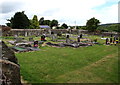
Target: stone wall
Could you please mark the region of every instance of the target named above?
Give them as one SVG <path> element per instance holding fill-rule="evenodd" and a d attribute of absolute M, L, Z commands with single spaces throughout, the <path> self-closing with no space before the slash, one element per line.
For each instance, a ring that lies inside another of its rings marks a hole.
<path fill-rule="evenodd" d="M 23 85 L 21 84 L 20 73 L 20 67 L 18 63 L 17 59 L 13 51 L 10 50 L 12 49 L 9 49 L 7 45 L 2 41 L 0 41 L 1 46 L 2 45 L 0 49 L 2 49 L 2 55 L 0 57 L 0 79 L 1 85 Z"/>
<path fill-rule="evenodd" d="M 43 34 L 44 32 L 44 30 L 42 29 L 11 29 L 10 35 L 15 36 L 13 35 L 22 36 L 31 36 L 35 35 L 38 36 Z"/>
<path fill-rule="evenodd" d="M 94 35 L 98 35 L 102 36 L 101 35 L 108 36 L 112 35 L 110 34 L 117 35 L 119 34 L 115 32 L 103 32 L 97 33 L 93 32 L 89 32 L 86 30 L 81 30 L 75 29 L 77 30 L 73 29 L 72 30 L 68 29 L 11 29 L 8 33 L 7 31 L 7 35 L 13 36 L 17 35 L 18 36 L 40 36 L 44 34 L 46 34 L 46 35 L 51 33 L 49 32 L 54 32 L 54 34 L 62 33 L 63 34 L 69 33 L 73 34 L 77 34 L 78 35 L 82 33 L 87 34 Z M 3 35 L 5 33 L 4 31 Z"/>
<path fill-rule="evenodd" d="M 7 26 L 1 25 L 0 26 L 0 37 L 1 35 L 4 36 L 9 36 L 10 32 L 10 31 L 12 28 Z"/>
<path fill-rule="evenodd" d="M 70 33 L 75 34 L 79 34 L 79 32 L 83 32 L 86 30 L 79 30 L 81 31 L 77 30 L 73 30 L 63 29 L 11 29 L 10 33 L 8 34 L 14 36 L 14 35 L 23 36 L 31 36 L 36 35 L 37 36 L 45 34 L 50 34 L 50 32 L 54 32 L 54 34 L 62 33 L 63 34 Z"/>

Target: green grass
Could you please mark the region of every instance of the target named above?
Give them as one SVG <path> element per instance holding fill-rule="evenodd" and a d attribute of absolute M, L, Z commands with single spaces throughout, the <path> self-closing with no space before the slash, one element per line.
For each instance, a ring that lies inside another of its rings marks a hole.
<path fill-rule="evenodd" d="M 29 82 L 30 83 L 79 83 L 118 83 L 118 47 L 116 46 L 109 46 L 103 45 L 105 42 L 105 40 L 101 40 L 99 36 L 83 36 L 83 38 L 93 39 L 91 40 L 93 40 L 97 38 L 100 44 L 88 47 L 82 47 L 76 48 L 66 47 L 62 48 L 50 47 L 46 46 L 44 47 L 40 47 L 41 50 L 39 51 L 30 52 L 20 53 L 16 53 L 20 66 L 21 70 L 21 76 L 23 76 L 23 79 Z M 3 39 L 9 47 L 10 46 L 8 42 L 8 40 L 13 40 L 14 37 L 3 37 Z M 49 41 L 53 43 L 60 43 L 58 42 L 52 42 L 50 38 L 47 38 L 48 43 Z M 33 40 L 40 40 L 40 37 L 35 37 L 31 36 L 35 39 Z M 25 37 L 25 38 L 27 41 L 29 37 Z"/>
<path fill-rule="evenodd" d="M 118 55 L 118 50 L 116 46 L 115 46 L 95 45 L 90 47 L 70 48 L 69 47 L 63 48 L 59 48 L 44 46 L 46 47 L 41 47 L 41 51 L 22 53 L 17 53 L 16 55 L 19 61 L 21 68 L 21 75 L 22 75 L 24 80 L 26 80 L 30 83 L 72 83 L 76 82 L 83 83 L 117 83 L 118 81 L 118 58 L 117 53 Z"/>

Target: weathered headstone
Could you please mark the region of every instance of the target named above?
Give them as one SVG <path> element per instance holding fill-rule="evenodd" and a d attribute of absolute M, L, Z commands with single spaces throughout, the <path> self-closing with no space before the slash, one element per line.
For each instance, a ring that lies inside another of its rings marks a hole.
<path fill-rule="evenodd" d="M 45 39 L 45 35 L 42 35 L 41 37 L 41 41 L 47 41 Z"/>
<path fill-rule="evenodd" d="M 2 56 L 0 56 L 1 57 L 0 60 L 0 66 L 1 64 L 0 69 L 0 79 L 1 85 L 23 85 L 21 84 L 20 73 L 20 67 L 18 63 L 17 58 L 16 59 L 15 55 L 13 51 L 10 50 L 12 49 L 9 49 L 7 45 L 2 41 L 0 43 L 2 46 Z"/>
<path fill-rule="evenodd" d="M 25 36 L 27 37 L 28 36 L 28 32 L 25 32 Z"/>
<path fill-rule="evenodd" d="M 112 43 L 112 36 L 110 39 L 110 43 Z"/>
<path fill-rule="evenodd" d="M 107 37 L 106 40 L 106 46 L 108 43 L 109 39 Z"/>
<path fill-rule="evenodd" d="M 51 32 L 51 35 L 52 41 L 57 41 L 57 36 L 58 35 L 54 34 L 54 32 Z"/>
<path fill-rule="evenodd" d="M 18 43 L 16 42 L 20 42 L 24 39 L 22 38 L 15 38 L 15 42 Z"/>
<path fill-rule="evenodd" d="M 78 42 L 80 42 L 80 36 L 78 36 L 77 39 Z"/>
<path fill-rule="evenodd" d="M 17 65 L 18 61 L 17 63 L 17 58 L 15 56 L 14 52 L 9 48 L 8 47 L 2 40 L 1 44 L 2 42 L 2 58 L 4 59 L 5 58 L 12 62 L 16 63 Z"/>
<path fill-rule="evenodd" d="M 80 34 L 80 38 L 82 38 L 82 34 Z"/>
<path fill-rule="evenodd" d="M 69 35 L 66 35 L 66 43 L 70 43 Z"/>
<path fill-rule="evenodd" d="M 29 38 L 29 41 L 34 41 L 33 38 Z"/>
<path fill-rule="evenodd" d="M 57 40 L 57 34 L 53 34 L 52 37 L 52 41 L 56 42 Z"/>
<path fill-rule="evenodd" d="M 38 41 L 34 41 L 34 47 L 37 48 L 38 46 Z"/>

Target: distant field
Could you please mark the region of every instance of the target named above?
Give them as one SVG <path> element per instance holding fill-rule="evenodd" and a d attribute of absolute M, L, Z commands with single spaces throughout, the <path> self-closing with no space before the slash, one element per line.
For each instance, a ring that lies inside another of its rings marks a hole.
<path fill-rule="evenodd" d="M 19 61 L 21 68 L 21 75 L 22 75 L 24 80 L 26 80 L 30 83 L 77 83 L 75 82 L 84 83 L 117 83 L 118 81 L 118 48 L 115 46 L 96 45 L 94 46 L 89 47 L 71 48 L 68 47 L 64 48 L 49 47 L 47 46 L 43 47 L 42 46 L 40 51 L 32 52 L 21 53 L 17 53 L 16 55 Z"/>

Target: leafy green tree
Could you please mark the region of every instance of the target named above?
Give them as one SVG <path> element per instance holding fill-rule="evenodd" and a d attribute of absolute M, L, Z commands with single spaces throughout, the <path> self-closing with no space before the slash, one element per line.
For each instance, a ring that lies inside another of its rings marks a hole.
<path fill-rule="evenodd" d="M 26 13 L 25 15 L 23 10 L 22 12 L 19 12 L 15 13 L 14 17 L 11 18 L 11 20 L 7 20 L 11 22 L 6 25 L 8 25 L 13 28 L 18 29 L 27 29 L 29 27 L 30 23 L 28 17 L 27 18 Z"/>
<path fill-rule="evenodd" d="M 68 28 L 67 24 L 63 23 L 61 27 L 64 29 L 67 29 Z"/>
<path fill-rule="evenodd" d="M 81 26 L 81 29 L 86 30 L 86 26 Z"/>
<path fill-rule="evenodd" d="M 50 26 L 51 21 L 49 20 L 44 20 L 43 24 L 46 25 Z"/>
<path fill-rule="evenodd" d="M 12 27 L 13 19 L 13 17 L 10 18 L 12 19 L 8 19 L 6 20 L 10 22 L 8 23 L 5 24 L 9 27 Z"/>
<path fill-rule="evenodd" d="M 58 21 L 54 19 L 54 20 L 51 21 L 50 25 L 51 29 L 53 26 L 58 26 Z"/>
<path fill-rule="evenodd" d="M 89 19 L 86 24 L 86 29 L 89 31 L 93 32 L 97 29 L 98 25 L 99 23 L 100 25 L 100 21 L 96 19 L 94 17 L 90 19 Z"/>
<path fill-rule="evenodd" d="M 32 29 L 38 29 L 39 27 L 39 22 L 37 16 L 38 15 L 34 15 L 32 20 L 30 20 L 30 24 L 31 22 L 30 27 Z"/>
<path fill-rule="evenodd" d="M 44 25 L 44 17 L 42 17 L 41 19 L 40 17 L 39 23 L 40 25 Z"/>

